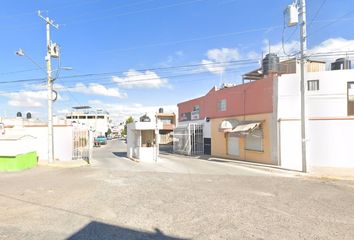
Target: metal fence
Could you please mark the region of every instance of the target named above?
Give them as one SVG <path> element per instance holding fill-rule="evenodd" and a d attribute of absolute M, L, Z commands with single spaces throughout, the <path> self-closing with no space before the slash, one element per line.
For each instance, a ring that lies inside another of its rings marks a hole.
<path fill-rule="evenodd" d="M 79 127 L 73 129 L 73 150 L 72 159 L 75 160 L 84 160 L 88 162 L 90 161 L 92 153 L 91 135 L 89 130 L 85 128 L 79 128 Z"/>
<path fill-rule="evenodd" d="M 175 153 L 189 155 L 200 155 L 204 154 L 204 147 L 203 128 L 203 124 L 190 123 L 187 125 L 185 125 L 177 127 L 174 131 L 173 136 L 173 150 Z"/>

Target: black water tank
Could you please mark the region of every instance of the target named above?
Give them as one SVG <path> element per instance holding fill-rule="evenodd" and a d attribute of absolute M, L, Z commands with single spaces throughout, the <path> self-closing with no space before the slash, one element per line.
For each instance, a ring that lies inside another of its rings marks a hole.
<path fill-rule="evenodd" d="M 164 112 L 163 108 L 159 108 L 159 113 L 163 113 Z"/>
<path fill-rule="evenodd" d="M 140 117 L 140 122 L 151 122 L 151 119 L 145 114 L 144 116 Z"/>
<path fill-rule="evenodd" d="M 276 54 L 270 53 L 265 56 L 265 57 L 262 61 L 262 65 L 263 73 L 264 75 L 268 75 L 270 73 L 278 73 L 279 71 L 279 58 Z"/>
<path fill-rule="evenodd" d="M 32 117 L 31 113 L 29 111 L 26 115 L 27 120 L 28 119 L 31 119 Z"/>
<path fill-rule="evenodd" d="M 21 112 L 17 112 L 16 116 L 18 117 L 22 117 L 22 113 Z"/>
<path fill-rule="evenodd" d="M 349 59 L 343 58 L 338 58 L 340 59 L 336 59 L 336 61 L 332 63 L 331 64 L 331 70 L 338 70 L 351 69 L 351 61 Z"/>

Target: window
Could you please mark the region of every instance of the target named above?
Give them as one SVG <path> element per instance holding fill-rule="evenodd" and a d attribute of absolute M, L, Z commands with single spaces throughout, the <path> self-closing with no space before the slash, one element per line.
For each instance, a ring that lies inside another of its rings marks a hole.
<path fill-rule="evenodd" d="M 87 119 L 94 119 L 96 117 L 94 116 L 87 116 Z"/>
<path fill-rule="evenodd" d="M 79 119 L 86 119 L 86 116 L 79 116 Z"/>
<path fill-rule="evenodd" d="M 223 99 L 219 101 L 218 106 L 219 111 L 226 111 L 227 104 L 226 99 Z"/>
<path fill-rule="evenodd" d="M 308 80 L 307 83 L 307 90 L 310 91 L 318 91 L 319 89 L 319 80 Z"/>
<path fill-rule="evenodd" d="M 259 151 L 263 152 L 263 129 L 257 129 L 255 130 L 246 136 L 246 143 L 245 148 L 246 150 Z"/>
<path fill-rule="evenodd" d="M 198 113 L 200 108 L 199 105 L 195 105 L 194 107 L 193 105 L 193 111 L 198 111 Z"/>
<path fill-rule="evenodd" d="M 103 119 L 106 118 L 102 115 L 99 115 L 98 114 L 97 119 Z"/>
<path fill-rule="evenodd" d="M 161 122 L 164 124 L 172 124 L 172 119 L 161 119 Z"/>
<path fill-rule="evenodd" d="M 348 116 L 353 116 L 354 114 L 354 82 L 348 82 L 347 85 L 347 102 Z"/>

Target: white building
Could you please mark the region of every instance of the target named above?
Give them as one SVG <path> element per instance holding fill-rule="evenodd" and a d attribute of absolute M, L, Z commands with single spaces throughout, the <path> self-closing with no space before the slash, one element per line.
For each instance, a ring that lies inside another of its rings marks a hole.
<path fill-rule="evenodd" d="M 159 149 L 159 130 L 163 128 L 163 125 L 161 121 L 151 120 L 146 122 L 144 121 L 136 122 L 127 124 L 127 157 L 130 158 L 135 159 L 142 162 L 148 162 L 152 163 L 158 161 Z"/>
<path fill-rule="evenodd" d="M 110 122 L 111 122 L 109 113 L 107 111 L 99 110 L 95 110 L 88 106 L 81 106 L 79 107 L 73 107 L 74 110 L 70 113 L 66 114 L 66 119 L 72 123 L 76 123 L 77 124 L 86 126 L 91 129 L 94 133 L 95 136 L 103 135 L 107 132 L 110 127 Z"/>
<path fill-rule="evenodd" d="M 305 94 L 306 104 L 306 111 L 307 165 L 309 172 L 314 172 L 318 171 L 323 172 L 332 171 L 336 168 L 338 171 L 346 169 L 354 169 L 354 156 L 353 147 L 354 125 L 354 70 L 334 70 L 332 71 L 308 72 L 305 76 L 307 89 Z M 301 170 L 302 165 L 301 148 L 301 117 L 300 94 L 300 71 L 294 74 L 285 74 L 278 77 L 277 86 L 277 91 L 273 94 L 277 101 L 278 150 L 279 162 L 282 167 L 290 169 Z"/>

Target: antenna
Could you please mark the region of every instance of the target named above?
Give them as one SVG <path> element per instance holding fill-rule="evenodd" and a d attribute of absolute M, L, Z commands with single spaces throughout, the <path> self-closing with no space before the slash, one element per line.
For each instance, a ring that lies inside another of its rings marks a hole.
<path fill-rule="evenodd" d="M 271 45 L 269 44 L 271 44 L 269 39 L 268 42 L 268 52 L 270 55 L 271 51 Z"/>

